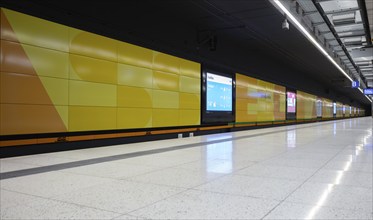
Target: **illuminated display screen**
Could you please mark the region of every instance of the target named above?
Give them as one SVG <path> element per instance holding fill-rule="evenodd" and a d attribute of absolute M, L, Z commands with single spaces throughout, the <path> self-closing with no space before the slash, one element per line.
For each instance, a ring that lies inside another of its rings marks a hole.
<path fill-rule="evenodd" d="M 322 100 L 321 99 L 317 99 L 316 104 L 316 109 L 317 117 L 322 117 Z"/>
<path fill-rule="evenodd" d="M 214 74 L 210 73 L 207 73 L 206 96 L 206 110 L 209 111 L 232 111 L 232 78 Z"/>
<path fill-rule="evenodd" d="M 287 112 L 290 113 L 295 113 L 296 111 L 296 94 L 292 92 L 287 92 Z"/>
<path fill-rule="evenodd" d="M 333 103 L 333 114 L 335 115 L 337 113 L 336 104 L 337 103 Z"/>

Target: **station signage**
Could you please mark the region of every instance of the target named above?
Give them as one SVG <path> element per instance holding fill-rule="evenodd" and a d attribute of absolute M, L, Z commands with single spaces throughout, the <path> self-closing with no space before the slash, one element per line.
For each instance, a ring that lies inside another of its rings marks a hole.
<path fill-rule="evenodd" d="M 373 95 L 373 88 L 367 88 L 365 89 L 364 90 L 364 95 Z"/>
<path fill-rule="evenodd" d="M 359 81 L 352 81 L 352 88 L 359 88 L 360 85 L 358 84 L 360 84 Z"/>

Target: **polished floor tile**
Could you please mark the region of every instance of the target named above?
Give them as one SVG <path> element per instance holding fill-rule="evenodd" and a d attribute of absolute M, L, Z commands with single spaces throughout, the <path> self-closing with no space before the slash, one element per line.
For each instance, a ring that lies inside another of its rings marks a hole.
<path fill-rule="evenodd" d="M 260 219 L 274 207 L 278 204 L 278 201 L 273 200 L 253 198 L 242 196 L 238 196 L 194 190 L 189 190 L 153 204 L 149 206 L 130 213 L 132 215 L 142 217 L 149 219 Z"/>
<path fill-rule="evenodd" d="M 50 197 L 66 193 L 80 189 L 98 184 L 101 184 L 110 181 L 110 180 L 103 178 L 81 175 L 60 172 L 54 171 L 55 172 L 50 172 L 7 179 L 0 181 L 0 188 L 23 193 L 37 196 Z"/>
<path fill-rule="evenodd" d="M 260 164 L 256 164 L 254 165 L 249 167 L 241 170 L 237 172 L 235 172 L 235 174 L 248 176 L 259 177 L 276 178 L 283 179 L 301 181 L 303 181 L 312 176 L 316 171 L 316 169 L 308 168 L 289 167 L 281 166 L 265 166 Z"/>
<path fill-rule="evenodd" d="M 188 163 L 184 164 L 174 167 L 175 168 L 184 169 L 193 171 L 198 172 L 214 173 L 221 174 L 228 174 L 233 172 L 237 170 L 252 166 L 253 165 L 257 163 L 250 160 L 251 159 L 243 160 L 221 159 L 207 159 L 205 160 L 201 160 Z"/>
<path fill-rule="evenodd" d="M 156 171 L 130 178 L 128 180 L 147 183 L 158 184 L 177 187 L 188 188 L 194 187 L 205 183 L 215 179 L 225 174 L 223 173 L 219 173 L 207 172 L 203 170 L 201 171 L 194 171 L 182 169 L 172 168 L 165 169 Z"/>
<path fill-rule="evenodd" d="M 77 161 L 77 159 L 73 159 L 65 158 L 58 157 L 47 154 L 38 154 L 40 155 L 22 156 L 23 157 L 7 158 L 1 160 L 7 161 L 11 161 L 16 163 L 31 164 L 29 165 L 45 166 L 59 164 L 63 163 L 67 163 L 75 161 Z"/>
<path fill-rule="evenodd" d="M 97 185 L 61 195 L 52 198 L 54 199 L 66 202 L 100 209 L 113 212 L 125 214 L 129 212 L 151 204 L 155 202 L 185 190 L 185 189 L 160 185 L 127 181 L 119 180 L 114 180 L 114 181 L 104 184 Z"/>
<path fill-rule="evenodd" d="M 328 161 L 323 160 L 311 159 L 288 159 L 280 157 L 279 158 L 275 158 L 271 160 L 268 160 L 262 163 L 263 165 L 270 166 L 278 166 L 293 167 L 302 168 L 317 169 L 323 167 L 326 163 Z"/>
<path fill-rule="evenodd" d="M 137 165 L 126 163 L 121 160 L 120 161 L 108 162 L 95 164 L 87 166 L 84 166 L 73 168 L 62 170 L 64 172 L 85 175 L 99 177 L 118 179 L 121 179 L 134 176 L 143 174 L 160 169 L 163 169 L 158 167 L 141 165 Z"/>
<path fill-rule="evenodd" d="M 242 195 L 260 198 L 283 200 L 303 182 L 299 181 L 295 181 L 283 179 L 272 178 L 256 177 L 237 175 L 230 175 L 215 180 L 195 188 L 195 189 L 213 192 L 218 192 L 233 195 Z"/>
<path fill-rule="evenodd" d="M 18 178 L 1 175 L 0 186 L 1 190 L 0 219 L 7 219 L 251 219 L 372 219 L 372 178 L 373 168 L 372 118 L 361 118 L 277 127 L 166 140 L 136 143 L 10 158 L 0 160 L 0 173 L 13 172 Z M 132 157 L 126 158 L 129 154 L 143 152 Z M 86 159 L 92 159 L 92 164 L 86 165 Z M 29 169 L 40 172 L 32 175 Z"/>
<path fill-rule="evenodd" d="M 25 194 L 18 193 L 5 190 L 1 190 L 0 203 L 0 219 L 111 219 L 120 216 L 121 214 L 88 207 L 79 205 L 62 202 L 58 201 Z"/>
<path fill-rule="evenodd" d="M 308 182 L 304 184 L 287 198 L 286 201 L 291 202 L 300 203 L 310 205 L 314 205 L 325 206 L 343 209 L 362 210 L 366 212 L 373 212 L 372 200 L 373 202 L 373 195 L 372 188 L 367 188 L 359 187 L 328 184 L 316 183 L 312 182 Z"/>
<path fill-rule="evenodd" d="M 324 166 L 323 169 L 332 170 L 336 170 L 343 171 L 345 170 L 359 172 L 363 172 L 372 173 L 373 171 L 373 164 L 371 163 L 356 163 L 349 161 L 338 161 L 332 160 Z"/>
<path fill-rule="evenodd" d="M 171 167 L 194 161 L 200 160 L 200 156 L 198 154 L 193 156 L 190 156 L 186 155 L 185 157 L 180 155 L 177 158 L 174 154 L 170 153 L 161 153 L 159 154 L 149 155 L 131 158 L 125 160 L 125 164 L 126 163 L 137 165 L 143 165 L 157 167 L 162 167 L 164 168 Z"/>
<path fill-rule="evenodd" d="M 340 171 L 338 171 L 322 169 L 323 170 L 320 170 L 308 180 L 309 182 L 322 183 L 341 185 L 348 186 L 355 186 L 359 187 L 372 188 L 373 184 L 373 173 L 363 172 Z"/>
<path fill-rule="evenodd" d="M 316 206 L 300 204 L 295 203 L 283 202 L 277 207 L 268 214 L 264 219 L 272 220 L 273 219 L 282 219 L 287 220 L 292 219 L 296 220 L 305 219 L 309 219 L 340 220 L 344 219 L 353 220 L 365 220 L 372 219 L 373 217 L 372 213 L 368 211 L 360 210 L 350 210 L 314 205 Z"/>
<path fill-rule="evenodd" d="M 0 172 L 2 173 L 9 172 L 13 171 L 20 170 L 28 169 L 38 167 L 38 165 L 29 164 L 21 163 L 16 161 L 8 160 L 1 159 L 0 162 Z"/>

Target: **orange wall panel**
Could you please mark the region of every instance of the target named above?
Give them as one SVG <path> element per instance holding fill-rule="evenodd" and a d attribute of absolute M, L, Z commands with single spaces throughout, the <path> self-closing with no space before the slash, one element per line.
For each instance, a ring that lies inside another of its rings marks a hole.
<path fill-rule="evenodd" d="M 61 119 L 56 117 L 57 113 L 55 107 L 50 105 L 40 105 L 18 104 L 0 104 L 1 112 L 1 126 L 0 131 L 1 135 L 10 134 L 26 134 L 35 133 L 56 132 L 63 132 L 67 130 L 63 123 L 61 123 Z"/>
<path fill-rule="evenodd" d="M 35 72 L 32 65 L 23 49 L 21 44 L 14 42 L 6 41 L 2 40 L 1 43 L 1 66 L 1 72 L 22 73 L 26 74 L 35 75 Z"/>
<path fill-rule="evenodd" d="M 38 77 L 36 76 L 24 74 L 10 73 L 4 73 L 2 72 L 0 76 L 1 78 L 1 103 L 5 103 L 10 104 L 8 103 L 29 104 L 44 104 L 46 105 L 51 104 L 51 101 Z"/>

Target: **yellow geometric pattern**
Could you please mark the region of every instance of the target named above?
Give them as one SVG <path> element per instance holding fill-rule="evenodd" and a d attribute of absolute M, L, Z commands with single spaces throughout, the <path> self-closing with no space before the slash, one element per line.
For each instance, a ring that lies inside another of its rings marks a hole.
<path fill-rule="evenodd" d="M 267 82 L 250 77 L 237 73 L 236 76 L 236 122 L 251 122 L 264 121 L 285 120 L 285 87 L 276 85 L 272 83 Z"/>
<path fill-rule="evenodd" d="M 5 58 L 2 64 L 0 81 L 2 85 L 9 85 L 0 90 L 1 94 L 1 107 L 3 118 L 8 118 L 6 123 L 2 123 L 1 135 L 74 131 L 159 127 L 172 126 L 200 125 L 200 64 L 173 56 L 62 25 L 6 9 L 1 9 L 1 43 L 5 45 L 1 50 L 1 55 Z M 63 123 L 65 128 L 58 126 L 54 128 L 36 128 L 35 121 L 42 120 L 36 112 L 43 109 L 40 105 L 46 104 L 60 116 L 54 119 Z M 34 113 L 29 115 L 35 118 L 31 120 L 24 120 L 26 116 L 18 117 L 18 112 L 24 113 L 28 109 Z M 32 88 L 38 85 L 42 85 L 40 93 L 32 94 Z M 17 58 L 17 63 L 12 62 L 8 57 Z M 11 124 L 23 127 L 17 130 Z M 36 85 L 29 90 L 27 85 Z M 23 123 L 16 121 L 22 119 Z M 45 91 L 46 97 L 41 91 Z"/>
<path fill-rule="evenodd" d="M 296 112 L 297 110 L 296 115 L 297 119 L 313 119 L 317 117 L 316 114 L 316 103 L 317 97 L 314 95 L 309 94 L 298 90 L 297 93 L 297 99 L 296 106 L 297 104 Z"/>
<path fill-rule="evenodd" d="M 322 117 L 325 118 L 332 118 L 333 116 L 333 101 L 330 100 L 325 98 L 322 98 Z"/>

